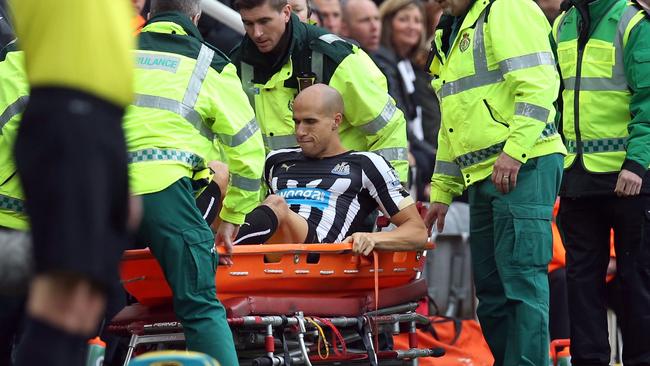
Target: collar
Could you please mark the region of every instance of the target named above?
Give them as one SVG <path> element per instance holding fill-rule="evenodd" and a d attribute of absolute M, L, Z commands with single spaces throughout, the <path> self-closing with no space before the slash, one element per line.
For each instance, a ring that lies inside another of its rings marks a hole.
<path fill-rule="evenodd" d="M 142 32 L 148 32 L 163 33 L 185 35 L 191 36 L 203 42 L 203 38 L 198 29 L 190 19 L 189 17 L 179 12 L 162 12 L 147 21 L 145 25 L 142 29 Z"/>

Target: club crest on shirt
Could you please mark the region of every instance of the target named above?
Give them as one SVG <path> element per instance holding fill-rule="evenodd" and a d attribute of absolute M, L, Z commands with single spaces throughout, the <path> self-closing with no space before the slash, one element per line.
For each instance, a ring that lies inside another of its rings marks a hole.
<path fill-rule="evenodd" d="M 397 173 L 394 169 L 390 169 L 388 173 L 390 174 L 388 175 L 392 178 L 388 184 L 392 187 L 396 187 L 401 186 L 401 183 L 399 177 Z"/>
<path fill-rule="evenodd" d="M 342 162 L 338 164 L 332 169 L 331 173 L 336 175 L 345 176 L 350 174 L 350 167 L 348 163 L 346 162 Z"/>
<path fill-rule="evenodd" d="M 462 39 L 460 40 L 459 47 L 462 53 L 463 52 L 464 52 L 469 48 L 470 42 L 469 34 L 468 33 L 464 33 L 462 36 Z"/>

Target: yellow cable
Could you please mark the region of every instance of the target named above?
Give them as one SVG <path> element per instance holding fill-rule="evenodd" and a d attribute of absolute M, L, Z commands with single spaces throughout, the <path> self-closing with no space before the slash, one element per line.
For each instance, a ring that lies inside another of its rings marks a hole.
<path fill-rule="evenodd" d="M 318 342 L 317 346 L 319 357 L 322 359 L 327 359 L 329 356 L 329 348 L 328 343 L 323 330 L 319 324 L 311 318 L 310 317 L 306 317 L 305 319 L 316 327 L 319 333 Z M 324 357 L 323 356 L 321 352 L 321 339 L 323 340 L 325 347 L 326 353 Z"/>

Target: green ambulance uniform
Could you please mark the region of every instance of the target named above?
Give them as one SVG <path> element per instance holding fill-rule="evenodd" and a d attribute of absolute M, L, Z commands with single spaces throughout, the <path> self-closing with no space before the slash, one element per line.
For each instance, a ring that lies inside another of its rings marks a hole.
<path fill-rule="evenodd" d="M 403 114 L 396 106 L 394 100 L 389 96 L 385 77 L 363 50 L 318 27 L 302 23 L 293 13 L 286 29 L 290 37 L 288 51 L 278 59 L 260 53 L 252 40 L 246 35 L 241 43 L 231 54 L 232 61 L 237 67 L 245 91 L 254 107 L 256 116 L 263 134 L 267 151 L 297 146 L 292 115 L 292 103 L 299 90 L 298 77 L 313 78 L 314 82 L 327 84 L 340 92 L 345 103 L 344 117 L 339 129 L 342 142 L 346 149 L 375 152 L 388 160 L 398 173 L 402 181 L 407 181 L 408 174 L 406 124 Z"/>
<path fill-rule="evenodd" d="M 0 77 L 2 81 L 0 85 L 0 227 L 18 230 L 28 230 L 28 222 L 24 207 L 23 195 L 13 158 L 13 146 L 17 135 L 20 118 L 28 100 L 29 88 L 24 67 L 24 56 L 23 52 L 15 50 L 15 41 L 0 52 Z"/>
<path fill-rule="evenodd" d="M 626 299 L 620 303 L 619 324 L 624 346 L 622 357 L 625 365 L 650 365 L 650 316 L 650 230 L 650 101 L 650 17 L 635 4 L 621 0 L 578 1 L 557 19 L 553 28 L 553 40 L 563 84 L 563 117 L 562 132 L 566 140 L 568 152 L 560 195 L 560 208 L 557 219 L 566 249 L 568 302 L 570 319 L 572 363 L 576 365 L 605 365 L 611 362 L 607 318 L 608 295 L 604 279 L 610 256 L 610 232 L 613 228 L 616 254 L 616 288 Z M 626 170 L 642 178 L 640 195 L 618 198 L 615 189 L 621 170 Z"/>
<path fill-rule="evenodd" d="M 477 0 L 472 3 L 465 17 L 441 20 L 432 49 L 433 55 L 430 70 L 435 79 L 432 83 L 441 101 L 442 122 L 439 136 L 437 159 L 432 179 L 431 202 L 448 204 L 465 189 L 469 190 L 471 243 L 474 277 L 479 304 L 477 311 L 486 339 L 495 358 L 495 365 L 548 365 L 548 301 L 549 293 L 546 267 L 552 253 L 551 216 L 562 174 L 562 156 L 566 151 L 554 124 L 555 110 L 553 104 L 558 94 L 559 78 L 548 38 L 550 27 L 542 12 L 532 0 Z M 498 192 L 490 178 L 495 160 L 503 152 L 522 163 L 514 190 L 505 195 Z"/>
<path fill-rule="evenodd" d="M 218 51 L 203 43 L 200 33 L 187 16 L 175 12 L 159 13 L 148 21 L 139 37 L 139 45 L 135 55 L 135 96 L 133 105 L 128 107 L 124 120 L 124 126 L 128 149 L 130 182 L 132 193 L 143 196 L 144 218 L 136 239 L 148 245 L 159 262 L 173 291 L 174 309 L 184 328 L 188 349 L 209 354 L 225 365 L 237 365 L 237 357 L 223 307 L 216 297 L 214 280 L 218 256 L 214 250 L 214 236 L 195 204 L 194 194 L 209 181 L 210 175 L 206 163 L 217 156 L 216 142 L 227 158 L 231 177 L 220 215 L 222 220 L 235 224 L 243 223 L 245 215 L 256 206 L 265 153 L 260 132 L 234 66 Z"/>

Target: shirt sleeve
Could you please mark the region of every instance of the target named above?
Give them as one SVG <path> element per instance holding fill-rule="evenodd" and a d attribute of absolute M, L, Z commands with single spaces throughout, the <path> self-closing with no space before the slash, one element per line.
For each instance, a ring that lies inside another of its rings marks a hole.
<path fill-rule="evenodd" d="M 399 176 L 389 163 L 382 157 L 376 154 L 370 153 L 364 153 L 362 160 L 362 186 L 369 191 L 370 195 L 374 198 L 382 212 L 388 217 L 395 215 L 402 209 L 415 202 L 401 184 Z"/>

